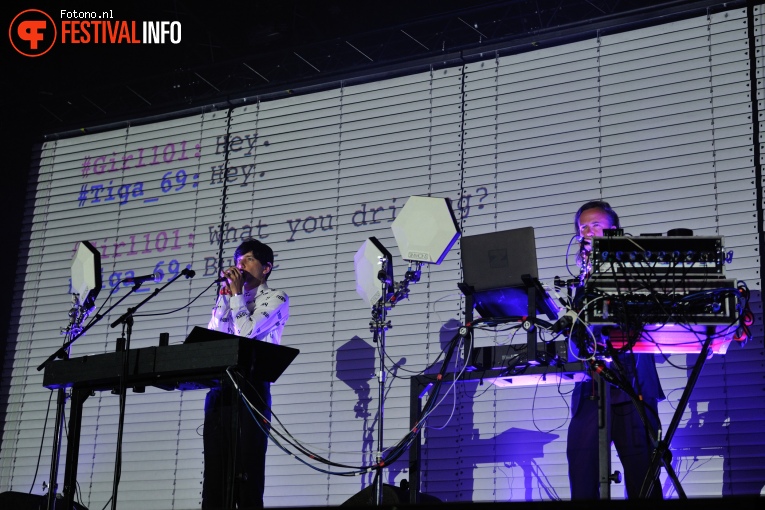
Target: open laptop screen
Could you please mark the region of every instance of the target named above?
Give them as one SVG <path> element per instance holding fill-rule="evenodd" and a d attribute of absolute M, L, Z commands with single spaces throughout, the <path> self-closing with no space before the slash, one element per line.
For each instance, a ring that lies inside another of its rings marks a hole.
<path fill-rule="evenodd" d="M 461 240 L 461 254 L 463 269 L 463 291 L 472 292 L 476 309 L 483 318 L 498 317 L 520 317 L 528 315 L 528 295 L 527 286 L 522 277 L 528 274 L 537 291 L 537 313 L 546 314 L 550 320 L 556 320 L 558 308 L 539 284 L 535 240 L 533 227 L 520 228 L 471 236 L 463 236 Z"/>

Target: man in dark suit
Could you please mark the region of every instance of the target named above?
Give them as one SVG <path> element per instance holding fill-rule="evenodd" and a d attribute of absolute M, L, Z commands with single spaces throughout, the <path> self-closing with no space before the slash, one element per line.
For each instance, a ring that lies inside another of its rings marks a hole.
<path fill-rule="evenodd" d="M 656 438 L 660 424 L 657 411 L 657 403 L 665 398 L 657 373 L 653 354 L 635 354 L 624 351 L 607 368 L 617 374 L 624 390 L 610 384 L 606 387 L 609 392 L 611 420 L 610 436 L 624 468 L 624 476 L 628 498 L 637 498 L 639 494 L 650 465 L 654 444 L 641 416 L 641 405 L 650 428 Z M 599 499 L 599 489 L 598 384 L 596 378 L 592 377 L 575 385 L 571 401 L 571 419 L 568 430 L 567 456 L 572 500 Z M 620 227 L 618 215 L 605 201 L 591 201 L 582 205 L 576 214 L 574 222 L 577 234 L 581 239 L 581 248 L 579 256 L 585 281 L 589 268 L 588 262 L 592 237 L 603 236 L 603 230 Z M 574 307 L 579 309 L 584 298 L 583 288 L 577 290 Z M 657 482 L 650 497 L 662 499 L 661 485 Z M 586 349 L 582 348 L 579 354 L 581 358 L 587 357 Z M 592 332 L 595 338 L 599 338 L 600 332 L 596 330 Z"/>

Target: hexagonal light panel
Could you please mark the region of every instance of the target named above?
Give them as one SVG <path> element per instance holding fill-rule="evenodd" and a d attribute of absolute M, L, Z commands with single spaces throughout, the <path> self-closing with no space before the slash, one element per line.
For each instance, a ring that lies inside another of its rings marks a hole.
<path fill-rule="evenodd" d="M 361 298 L 371 307 L 375 306 L 383 296 L 383 280 L 385 280 L 386 294 L 393 284 L 393 272 L 392 257 L 390 253 L 375 237 L 369 237 L 362 245 L 353 258 L 356 278 L 356 289 Z M 385 273 L 381 275 L 380 272 L 383 268 L 383 262 L 385 262 Z"/>
<path fill-rule="evenodd" d="M 91 245 L 88 241 L 81 241 L 75 254 L 72 261 L 71 272 L 71 286 L 73 290 L 79 297 L 80 304 L 88 308 L 92 307 L 98 294 L 102 288 L 101 271 L 100 254 L 96 248 Z"/>
<path fill-rule="evenodd" d="M 417 196 L 411 196 L 391 225 L 396 241 L 403 259 L 409 261 L 440 264 L 448 252 L 460 236 L 460 231 L 448 198 L 444 198 Z"/>

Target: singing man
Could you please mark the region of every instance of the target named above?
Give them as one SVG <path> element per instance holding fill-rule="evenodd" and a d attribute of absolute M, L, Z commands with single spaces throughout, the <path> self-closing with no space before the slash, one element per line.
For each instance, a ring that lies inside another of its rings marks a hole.
<path fill-rule="evenodd" d="M 271 406 L 270 382 L 262 381 L 252 371 L 243 374 L 249 383 L 240 385 L 264 419 L 255 420 L 246 406 L 231 389 L 231 381 L 224 379 L 222 386 L 210 390 L 206 398 L 203 439 L 204 443 L 204 475 L 202 505 L 203 510 L 224 508 L 226 493 L 226 476 L 232 460 L 231 455 L 235 456 L 236 468 L 234 475 L 233 508 L 262 508 L 265 477 L 265 466 Z M 268 287 L 267 281 L 273 269 L 274 254 L 269 246 L 255 239 L 247 239 L 234 252 L 234 266 L 221 271 L 221 277 L 225 277 L 225 283 L 213 309 L 208 328 L 259 341 L 280 344 L 284 326 L 289 317 L 289 300 L 285 292 Z M 233 424 L 231 414 L 233 405 L 238 405 L 238 424 Z"/>

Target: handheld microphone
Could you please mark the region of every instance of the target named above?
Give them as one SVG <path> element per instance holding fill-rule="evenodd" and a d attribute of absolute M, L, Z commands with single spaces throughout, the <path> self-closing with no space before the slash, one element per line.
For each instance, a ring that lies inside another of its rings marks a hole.
<path fill-rule="evenodd" d="M 228 277 L 226 276 L 222 276 L 215 280 L 215 283 L 226 283 L 228 279 Z M 241 273 L 243 278 L 246 279 L 248 273 L 244 270 L 240 270 Z"/>
<path fill-rule="evenodd" d="M 152 281 L 156 283 L 160 283 L 162 279 L 162 275 L 158 273 L 153 273 L 148 275 L 133 277 L 128 277 L 123 279 L 123 283 L 133 283 L 138 284 L 147 282 Z"/>

